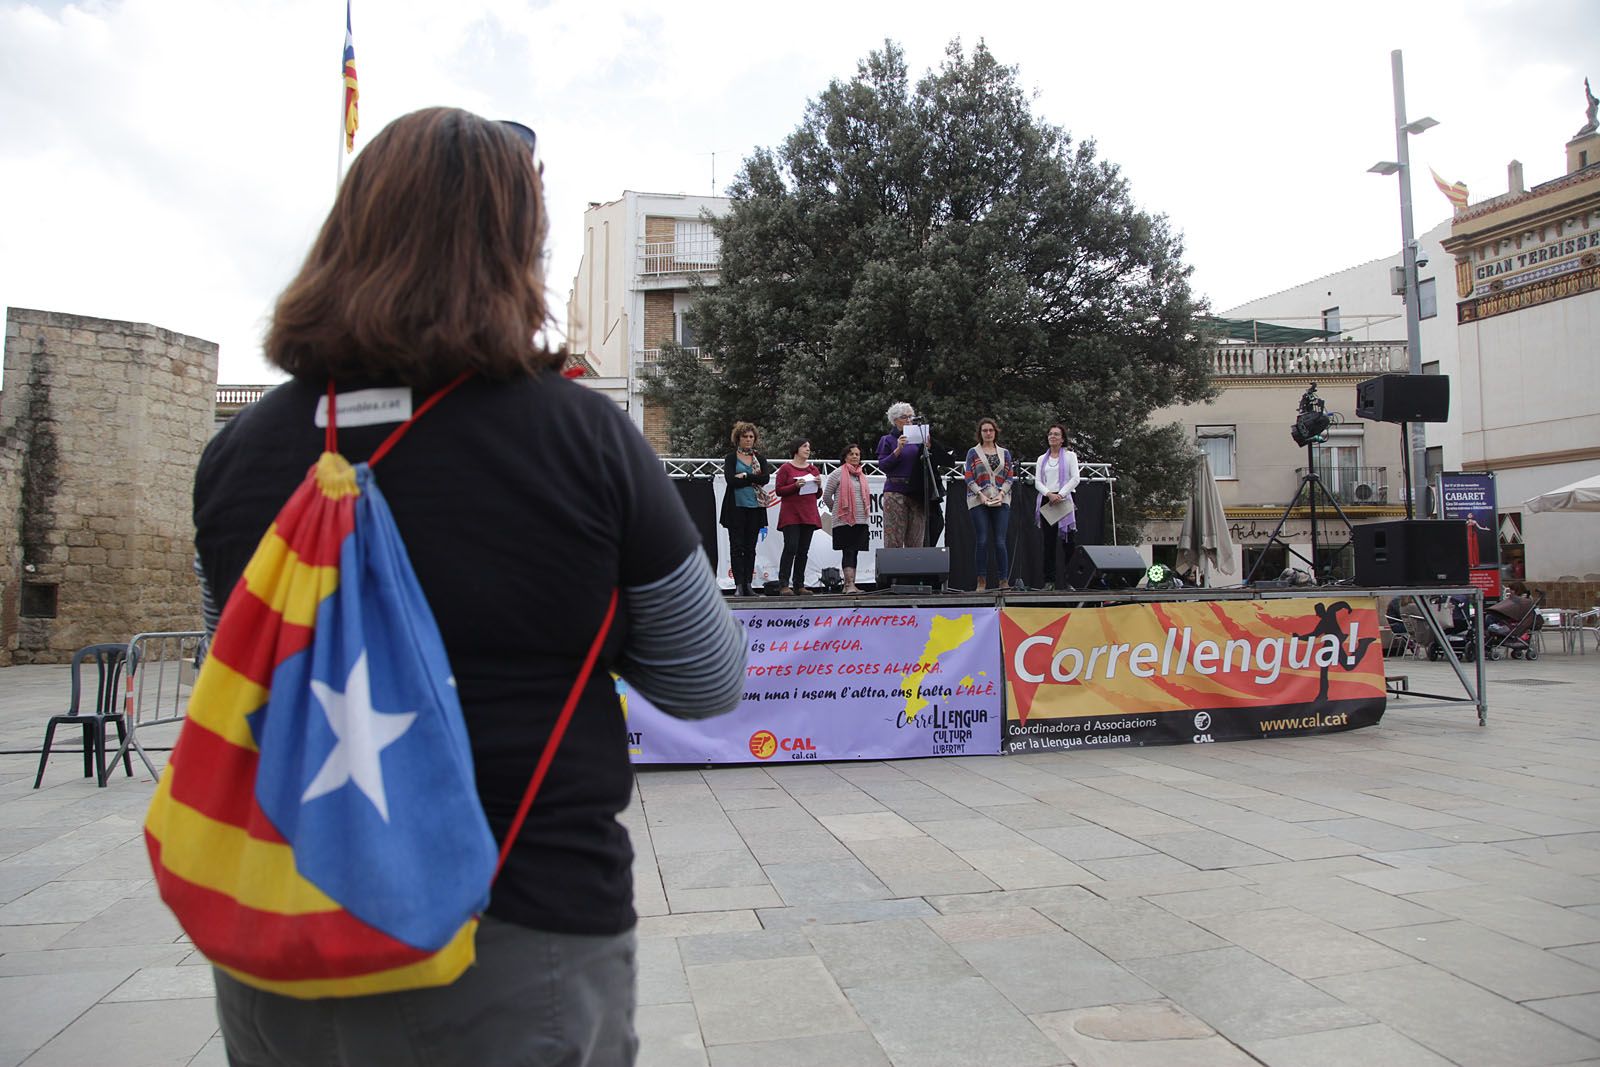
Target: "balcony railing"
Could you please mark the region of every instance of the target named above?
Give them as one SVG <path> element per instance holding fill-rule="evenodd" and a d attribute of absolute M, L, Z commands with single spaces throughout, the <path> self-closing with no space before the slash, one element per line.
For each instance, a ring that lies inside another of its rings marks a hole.
<path fill-rule="evenodd" d="M 662 358 L 662 349 L 658 347 L 635 350 L 634 357 L 634 366 L 639 373 L 655 373 L 658 368 Z M 686 347 L 681 350 L 696 357 L 703 363 L 712 363 L 712 356 L 709 350 L 704 350 L 698 347 Z"/>
<path fill-rule="evenodd" d="M 640 276 L 656 276 L 676 274 L 709 273 L 717 270 L 720 262 L 720 242 L 713 234 L 673 241 L 642 242 L 640 250 Z"/>
<path fill-rule="evenodd" d="M 227 407 L 238 408 L 258 401 L 265 393 L 275 387 L 271 385 L 220 385 L 216 387 L 215 402 L 218 407 Z"/>
<path fill-rule="evenodd" d="M 1300 377 L 1337 374 L 1372 375 L 1407 370 L 1408 359 L 1404 342 L 1327 342 L 1290 345 L 1234 344 L 1212 346 L 1207 350 L 1213 377 Z"/>
<path fill-rule="evenodd" d="M 1344 466 L 1325 467 L 1319 466 L 1317 472 L 1322 483 L 1341 505 L 1352 506 L 1380 505 L 1389 503 L 1387 467 L 1366 467 Z M 1296 477 L 1303 477 L 1307 472 L 1306 468 L 1296 468 Z M 1318 503 L 1324 502 L 1319 494 Z"/>

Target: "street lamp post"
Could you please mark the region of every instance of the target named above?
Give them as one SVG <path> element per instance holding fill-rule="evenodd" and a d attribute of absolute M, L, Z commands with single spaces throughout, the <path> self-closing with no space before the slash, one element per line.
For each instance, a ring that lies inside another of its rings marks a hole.
<path fill-rule="evenodd" d="M 1371 173 L 1398 174 L 1400 203 L 1408 360 L 1408 373 L 1415 375 L 1421 374 L 1419 287 L 1417 273 L 1417 247 L 1413 229 L 1408 141 L 1410 135 L 1420 133 L 1438 124 L 1436 120 L 1426 117 L 1410 122 L 1406 118 L 1402 53 L 1394 49 L 1391 53 L 1393 81 L 1397 161 L 1382 161 L 1369 168 Z M 1426 447 L 1425 424 L 1418 422 L 1409 425 L 1405 444 L 1408 455 L 1408 518 L 1425 500 L 1426 470 Z"/>

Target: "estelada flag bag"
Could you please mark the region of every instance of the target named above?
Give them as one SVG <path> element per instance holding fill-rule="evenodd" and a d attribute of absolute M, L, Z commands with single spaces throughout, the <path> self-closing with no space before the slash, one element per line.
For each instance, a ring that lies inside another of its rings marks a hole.
<path fill-rule="evenodd" d="M 477 795 L 467 733 L 444 643 L 371 469 L 424 413 L 465 380 L 465 374 L 432 395 L 364 463 L 353 466 L 337 451 L 334 386 L 330 382 L 325 450 L 268 529 L 227 601 L 176 744 L 147 814 L 145 836 L 160 894 L 197 948 L 215 965 L 255 988 L 301 998 L 356 996 L 450 984 L 474 961 L 478 917 L 546 773 L 616 613 L 616 591 L 547 743 L 503 844 L 498 851 Z"/>

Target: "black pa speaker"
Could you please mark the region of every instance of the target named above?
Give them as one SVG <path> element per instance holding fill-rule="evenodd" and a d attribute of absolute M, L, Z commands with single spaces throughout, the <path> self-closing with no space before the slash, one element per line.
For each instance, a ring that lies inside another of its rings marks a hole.
<path fill-rule="evenodd" d="M 1449 402 L 1449 375 L 1384 374 L 1360 383 L 1356 389 L 1356 416 L 1367 420 L 1396 423 L 1407 422 L 1448 422 Z"/>
<path fill-rule="evenodd" d="M 877 585 L 889 584 L 942 584 L 948 577 L 950 567 L 948 548 L 922 547 L 918 548 L 885 548 L 877 550 L 874 560 Z"/>
<path fill-rule="evenodd" d="M 1367 587 L 1402 587 L 1418 585 L 1445 585 L 1466 586 L 1469 574 L 1467 538 L 1470 532 L 1465 522 L 1460 520 L 1397 520 L 1354 525 L 1352 535 L 1357 584 Z"/>
<path fill-rule="evenodd" d="M 1146 572 L 1147 566 L 1137 549 L 1129 546 L 1079 544 L 1067 566 L 1066 581 L 1072 588 L 1080 590 L 1097 589 L 1133 589 Z"/>

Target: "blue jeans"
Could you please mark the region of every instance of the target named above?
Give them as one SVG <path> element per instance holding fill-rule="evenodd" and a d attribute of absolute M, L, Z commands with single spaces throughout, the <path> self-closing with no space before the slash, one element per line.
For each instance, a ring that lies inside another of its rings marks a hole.
<path fill-rule="evenodd" d="M 988 571 L 988 554 L 992 542 L 995 551 L 1000 581 L 1005 582 L 1010 579 L 1007 540 L 1010 506 L 1006 505 L 995 507 L 980 505 L 968 511 L 974 530 L 976 573 L 980 580 L 986 579 Z"/>

